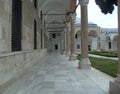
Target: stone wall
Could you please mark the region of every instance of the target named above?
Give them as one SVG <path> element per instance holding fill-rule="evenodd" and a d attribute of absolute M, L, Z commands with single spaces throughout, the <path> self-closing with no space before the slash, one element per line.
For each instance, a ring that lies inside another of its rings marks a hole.
<path fill-rule="evenodd" d="M 29 68 L 33 65 L 38 61 L 43 58 L 43 55 L 44 57 L 47 53 L 46 50 L 41 50 L 43 51 L 39 50 L 33 51 L 32 50 L 30 51 L 18 52 L 14 53 L 10 53 L 4 54 L 0 56 L 0 86 L 12 79 L 17 77 L 21 75 L 25 70 Z"/>
<path fill-rule="evenodd" d="M 40 41 L 41 37 L 40 39 L 40 34 L 41 28 L 40 19 L 39 19 L 37 14 L 38 14 L 37 10 L 34 6 L 34 2 L 32 0 L 32 2 L 29 0 L 23 0 L 22 3 L 22 50 L 27 50 L 34 49 L 34 20 L 36 20 L 37 24 L 37 48 L 40 48 L 40 43 L 41 43 Z"/>
<path fill-rule="evenodd" d="M 0 0 L 0 53 L 6 53 L 11 51 L 11 13 L 12 15 L 11 10 L 12 10 L 11 7 L 12 6 L 12 2 L 11 1 L 13 0 Z"/>
<path fill-rule="evenodd" d="M 41 21 L 38 16 L 38 11 L 34 6 L 34 0 L 21 0 L 22 2 L 22 40 L 22 50 L 17 52 L 12 52 L 11 49 L 11 38 L 12 30 L 11 32 L 12 22 L 12 0 L 0 0 L 0 87 L 11 80 L 12 79 L 16 78 L 22 74 L 25 70 L 29 68 L 34 64 L 41 59 L 43 59 L 41 58 L 47 54 L 46 49 L 41 49 L 41 31 L 42 25 Z M 37 26 L 37 49 L 34 49 L 34 20 L 36 20 Z"/>

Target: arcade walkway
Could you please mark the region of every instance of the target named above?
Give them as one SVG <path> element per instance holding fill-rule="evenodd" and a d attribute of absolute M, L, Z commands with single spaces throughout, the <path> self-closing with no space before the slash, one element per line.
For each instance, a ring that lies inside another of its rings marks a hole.
<path fill-rule="evenodd" d="M 28 70 L 26 74 L 22 76 L 19 80 L 7 89 L 4 93 L 5 94 L 108 94 L 109 82 L 111 80 L 113 80 L 113 78 L 99 71 L 92 68 L 93 69 L 89 71 L 87 70 L 83 70 L 77 69 L 77 61 L 68 61 L 68 58 L 59 54 L 60 53 L 49 53 L 49 54 L 35 65 L 32 68 Z"/>

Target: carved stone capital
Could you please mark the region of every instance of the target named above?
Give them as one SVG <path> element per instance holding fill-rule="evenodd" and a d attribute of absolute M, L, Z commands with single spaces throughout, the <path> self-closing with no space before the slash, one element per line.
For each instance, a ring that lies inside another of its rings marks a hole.
<path fill-rule="evenodd" d="M 89 0 L 79 0 L 80 5 L 82 6 L 83 5 L 87 5 L 89 2 Z"/>
<path fill-rule="evenodd" d="M 76 18 L 76 13 L 70 13 L 70 18 L 73 20 L 77 19 Z"/>
<path fill-rule="evenodd" d="M 66 22 L 66 28 L 70 29 L 69 28 L 70 26 L 70 22 Z"/>

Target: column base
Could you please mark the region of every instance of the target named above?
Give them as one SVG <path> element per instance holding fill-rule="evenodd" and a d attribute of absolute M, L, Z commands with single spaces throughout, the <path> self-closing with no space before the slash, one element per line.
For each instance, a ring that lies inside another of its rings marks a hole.
<path fill-rule="evenodd" d="M 61 55 L 63 55 L 67 52 L 64 51 L 60 51 Z"/>
<path fill-rule="evenodd" d="M 118 74 L 118 75 L 114 82 L 110 81 L 109 86 L 109 90 L 110 94 L 120 94 L 120 74 Z"/>
<path fill-rule="evenodd" d="M 89 58 L 82 58 L 78 63 L 78 68 L 88 70 L 92 69 L 91 68 L 91 64 Z"/>
<path fill-rule="evenodd" d="M 68 53 L 67 51 L 65 54 L 66 57 L 69 57 L 70 55 L 69 51 Z"/>
<path fill-rule="evenodd" d="M 76 56 L 77 55 L 74 54 L 70 55 L 69 61 L 70 60 L 76 60 Z"/>

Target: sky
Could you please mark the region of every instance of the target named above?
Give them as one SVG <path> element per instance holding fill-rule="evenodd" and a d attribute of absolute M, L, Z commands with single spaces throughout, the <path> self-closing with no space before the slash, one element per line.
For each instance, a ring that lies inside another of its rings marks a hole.
<path fill-rule="evenodd" d="M 88 9 L 88 21 L 94 23 L 103 28 L 117 28 L 118 27 L 117 16 L 117 8 L 116 6 L 112 14 L 108 14 L 106 15 L 102 13 L 99 7 L 99 6 L 96 5 L 95 0 L 89 0 Z M 81 18 L 80 17 L 80 6 L 79 6 L 76 11 L 77 11 L 77 17 Z"/>

